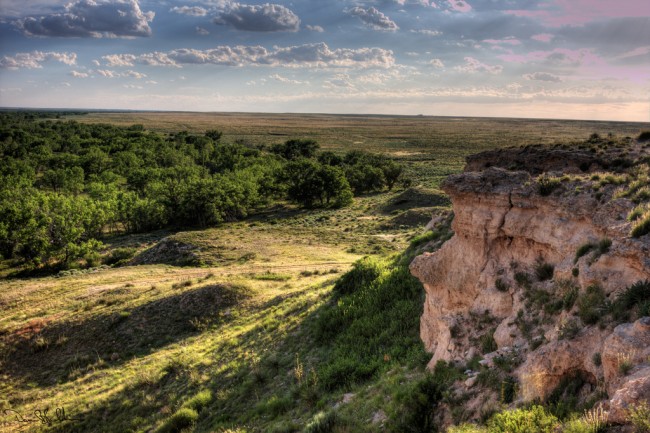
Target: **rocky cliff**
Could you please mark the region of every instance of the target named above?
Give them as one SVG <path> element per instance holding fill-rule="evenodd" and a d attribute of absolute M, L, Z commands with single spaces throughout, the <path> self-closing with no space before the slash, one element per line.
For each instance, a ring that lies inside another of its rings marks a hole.
<path fill-rule="evenodd" d="M 631 236 L 633 209 L 638 214 L 650 197 L 648 182 L 648 147 L 630 140 L 619 142 L 587 142 L 577 150 L 532 148 L 483 153 L 469 158 L 465 173 L 448 177 L 442 187 L 452 200 L 454 216 L 452 228 L 456 235 L 435 252 L 420 255 L 411 263 L 411 272 L 425 285 L 426 297 L 421 323 L 421 337 L 432 356 L 430 367 L 440 360 L 463 362 L 480 359 L 481 371 L 500 367 L 500 381 L 512 380 L 517 400 L 547 399 L 568 379 L 579 379 L 582 394 L 598 399 L 611 399 L 611 419 L 622 418 L 622 410 L 632 397 L 650 400 L 650 318 L 642 318 L 650 312 L 650 266 L 650 235 Z"/>

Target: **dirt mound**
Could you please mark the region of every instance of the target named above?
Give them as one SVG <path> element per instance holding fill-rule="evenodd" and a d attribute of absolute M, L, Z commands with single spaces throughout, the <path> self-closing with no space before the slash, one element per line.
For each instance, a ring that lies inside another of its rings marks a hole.
<path fill-rule="evenodd" d="M 154 264 L 167 264 L 177 266 L 196 266 L 202 264 L 199 256 L 200 248 L 196 246 L 185 242 L 179 241 L 171 237 L 166 237 L 152 247 L 139 254 L 128 263 L 131 265 Z"/>
<path fill-rule="evenodd" d="M 432 190 L 421 188 L 409 188 L 391 199 L 378 210 L 384 213 L 391 213 L 400 210 L 406 210 L 410 209 L 440 206 L 443 207 L 449 206 L 451 202 L 447 196 L 442 191 L 436 190 Z"/>

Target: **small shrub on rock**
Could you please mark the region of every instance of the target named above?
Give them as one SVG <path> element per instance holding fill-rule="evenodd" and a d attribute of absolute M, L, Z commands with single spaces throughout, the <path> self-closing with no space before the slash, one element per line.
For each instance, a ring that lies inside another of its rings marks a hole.
<path fill-rule="evenodd" d="M 519 409 L 504 411 L 493 416 L 488 423 L 488 429 L 490 433 L 553 433 L 559 424 L 558 419 L 553 415 L 549 413 L 541 406 L 533 406 L 529 409 Z"/>
<path fill-rule="evenodd" d="M 592 285 L 587 287 L 585 295 L 578 299 L 578 315 L 585 324 L 590 325 L 597 323 L 602 316 L 605 309 L 605 304 L 606 298 L 602 288 L 597 285 Z"/>

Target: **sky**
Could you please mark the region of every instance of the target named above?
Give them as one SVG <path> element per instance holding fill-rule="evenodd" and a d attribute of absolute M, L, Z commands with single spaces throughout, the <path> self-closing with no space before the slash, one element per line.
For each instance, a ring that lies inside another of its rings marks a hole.
<path fill-rule="evenodd" d="M 0 106 L 9 107 L 204 111 L 384 114 L 587 119 L 650 122 L 650 0 L 296 0 L 276 3 L 224 0 L 0 0 Z"/>

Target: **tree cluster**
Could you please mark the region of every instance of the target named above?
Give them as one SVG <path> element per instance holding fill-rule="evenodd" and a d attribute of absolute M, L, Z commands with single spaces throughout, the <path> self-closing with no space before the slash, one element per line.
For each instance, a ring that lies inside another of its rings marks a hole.
<path fill-rule="evenodd" d="M 101 244 L 96 240 L 110 232 L 144 232 L 167 227 L 208 226 L 244 218 L 253 212 L 278 200 L 290 200 L 306 207 L 340 207 L 351 203 L 352 195 L 392 187 L 401 173 L 401 166 L 383 156 L 351 152 L 341 157 L 330 152 L 318 153 L 319 145 L 311 140 L 290 140 L 267 149 L 240 143 L 223 143 L 221 131 L 209 130 L 202 134 L 193 134 L 183 131 L 170 134 L 160 134 L 145 130 L 140 124 L 127 127 L 66 121 L 43 120 L 33 113 L 24 112 L 0 113 L 0 254 L 6 258 L 20 258 L 37 264 L 54 260 L 65 264 L 83 257 L 90 261 Z"/>

